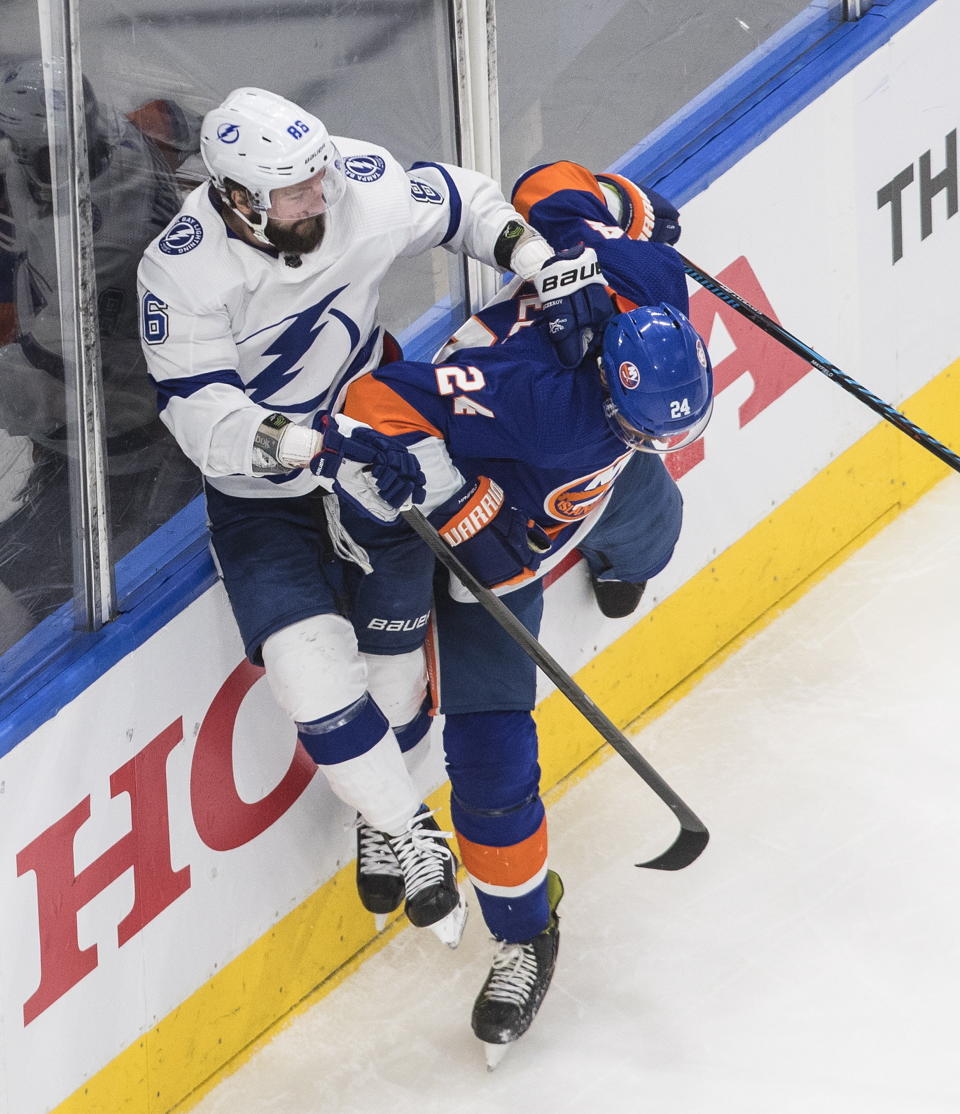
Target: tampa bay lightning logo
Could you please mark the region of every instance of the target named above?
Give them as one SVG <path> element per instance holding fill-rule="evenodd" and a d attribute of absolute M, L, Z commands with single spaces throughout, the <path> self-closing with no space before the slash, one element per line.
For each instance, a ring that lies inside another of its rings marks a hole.
<path fill-rule="evenodd" d="M 344 160 L 344 171 L 347 177 L 360 182 L 370 182 L 378 180 L 385 172 L 385 162 L 381 157 L 374 155 L 350 156 Z"/>
<path fill-rule="evenodd" d="M 331 319 L 336 320 L 346 329 L 351 350 L 357 347 L 360 340 L 359 328 L 349 315 L 331 306 L 347 287 L 341 286 L 316 303 L 251 336 L 240 340 L 241 346 L 268 331 L 276 333 L 271 342 L 262 352 L 263 358 L 272 357 L 270 363 L 247 384 L 247 394 L 254 403 L 263 404 L 284 389 L 298 376 L 317 337 L 329 324 Z M 285 413 L 310 413 L 318 407 L 326 394 L 326 389 L 315 397 L 297 402 L 285 401 L 283 407 Z"/>
<path fill-rule="evenodd" d="M 158 245 L 161 252 L 170 255 L 181 255 L 194 249 L 201 241 L 203 237 L 203 231 L 199 221 L 190 215 L 181 214 L 161 239 Z"/>
<path fill-rule="evenodd" d="M 411 178 L 410 183 L 411 194 L 414 200 L 422 203 L 435 204 L 439 205 L 443 203 L 443 197 L 437 190 L 422 180 Z"/>
<path fill-rule="evenodd" d="M 217 130 L 217 136 L 220 141 L 226 144 L 232 144 L 238 141 L 240 133 L 239 128 L 236 124 L 230 123 L 222 123 Z"/>

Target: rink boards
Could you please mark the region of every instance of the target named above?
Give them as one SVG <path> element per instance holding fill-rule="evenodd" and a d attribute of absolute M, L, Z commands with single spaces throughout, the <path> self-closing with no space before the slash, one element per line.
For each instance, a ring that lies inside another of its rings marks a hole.
<path fill-rule="evenodd" d="M 175 1107 L 350 963 L 373 934 L 353 892 L 351 820 L 297 751 L 293 729 L 275 709 L 259 672 L 246 665 L 220 585 L 201 595 L 0 760 L 2 840 L 0 971 L 3 988 L 0 1109 L 26 1114 L 51 1110 L 159 1114 Z M 939 1 L 912 20 L 684 206 L 684 252 L 948 445 L 960 445 L 960 368 L 953 275 L 960 254 L 956 146 L 960 85 L 950 47 L 960 29 L 957 7 Z M 718 386 L 716 412 L 701 451 L 678 462 L 686 525 L 674 561 L 651 585 L 638 616 L 606 622 L 593 606 L 582 565 L 571 567 L 548 587 L 543 642 L 614 720 L 625 727 L 678 696 L 735 640 L 948 472 L 943 465 L 700 289 L 690 311 L 712 353 Z M 599 739 L 546 685 L 539 706 L 545 786 L 553 786 L 598 751 Z M 665 809 L 661 828 L 643 834 L 654 854 L 676 830 Z M 437 804 L 445 798 L 436 746 L 429 788 Z M 710 824 L 710 800 L 688 802 Z M 693 156 L 709 165 L 711 144 Z"/>

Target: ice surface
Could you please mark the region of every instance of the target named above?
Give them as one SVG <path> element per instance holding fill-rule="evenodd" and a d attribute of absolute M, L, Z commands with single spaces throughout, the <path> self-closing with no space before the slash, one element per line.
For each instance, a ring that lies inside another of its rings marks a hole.
<path fill-rule="evenodd" d="M 552 862 L 567 884 L 556 978 L 535 1025 L 492 1075 L 469 1028 L 469 1012 L 493 951 L 475 908 L 459 951 L 449 952 L 428 932 L 407 929 L 349 980 L 299 1018 L 195 1107 L 197 1114 L 502 1114 L 637 1114 L 956 1114 L 960 1107 L 956 1021 L 960 955 L 958 686 L 960 480 L 952 476 L 702 681 L 687 697 L 635 738 L 638 747 L 710 827 L 713 840 L 698 863 L 676 875 L 638 871 L 632 864 L 672 837 L 672 818 L 616 755 L 551 808 Z"/>

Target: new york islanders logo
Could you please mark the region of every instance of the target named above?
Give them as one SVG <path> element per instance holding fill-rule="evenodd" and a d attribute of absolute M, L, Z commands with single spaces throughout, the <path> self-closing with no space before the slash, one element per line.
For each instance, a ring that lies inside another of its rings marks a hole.
<path fill-rule="evenodd" d="M 640 381 L 640 373 L 636 365 L 629 361 L 625 361 L 620 364 L 618 371 L 620 380 L 624 388 L 628 390 L 636 389 L 639 385 Z"/>
<path fill-rule="evenodd" d="M 609 466 L 568 482 L 553 490 L 544 500 L 544 509 L 552 518 L 568 524 L 580 522 L 604 500 L 618 475 L 622 472 L 633 455 L 632 451 L 627 451 Z"/>
<path fill-rule="evenodd" d="M 198 220 L 189 215 L 181 214 L 158 243 L 159 251 L 169 255 L 181 255 L 194 249 L 201 241 L 203 237 L 203 230 Z"/>

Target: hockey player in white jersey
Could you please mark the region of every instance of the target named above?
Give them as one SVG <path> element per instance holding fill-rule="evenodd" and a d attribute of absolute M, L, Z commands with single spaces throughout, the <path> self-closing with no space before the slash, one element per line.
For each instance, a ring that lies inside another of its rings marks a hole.
<path fill-rule="evenodd" d="M 212 181 L 192 192 L 174 221 L 146 252 L 140 270 L 143 345 L 164 421 L 204 476 L 212 543 L 249 658 L 264 664 L 271 689 L 338 797 L 358 812 L 358 883 L 363 903 L 375 913 L 394 908 L 404 892 L 408 918 L 456 944 L 464 915 L 447 838 L 424 808 L 404 758 L 426 734 L 430 722 L 419 698 L 425 669 L 421 646 L 431 598 L 398 598 L 404 561 L 422 560 L 417 545 L 396 544 L 364 514 L 389 521 L 406 499 L 422 497 L 422 477 L 413 458 L 358 422 L 332 417 L 350 382 L 400 353 L 376 321 L 380 283 L 395 260 L 441 246 L 542 282 L 557 268 L 549 244 L 525 223 L 486 176 L 446 164 L 422 162 L 405 172 L 388 151 L 372 143 L 331 136 L 317 116 L 271 92 L 243 87 L 204 118 L 200 148 Z M 596 283 L 562 306 L 580 327 L 564 343 L 580 346 L 590 341 L 592 306 L 608 300 Z M 390 861 L 368 884 L 364 864 L 369 855 Z M 408 632 L 405 645 L 394 637 L 398 628 Z M 322 497 L 331 486 L 342 500 Z"/>
<path fill-rule="evenodd" d="M 0 524 L 0 652 L 72 595 L 72 563 L 68 471 L 69 441 L 62 351 L 55 220 L 43 64 L 32 59 L 0 70 L 0 432 L 0 507 L 6 516 Z M 183 155 L 191 142 L 187 119 L 174 103 L 159 100 L 140 107 L 138 119 L 152 123 L 150 139 L 133 120 L 96 95 L 89 81 L 83 83 L 104 398 L 112 544 L 118 559 L 198 493 L 195 475 L 158 419 L 153 394 L 146 379 L 139 340 L 136 271 L 145 245 L 165 227 L 180 205 L 176 184 L 165 156 L 179 146 Z M 30 462 L 22 471 L 10 466 L 13 460 Z"/>

